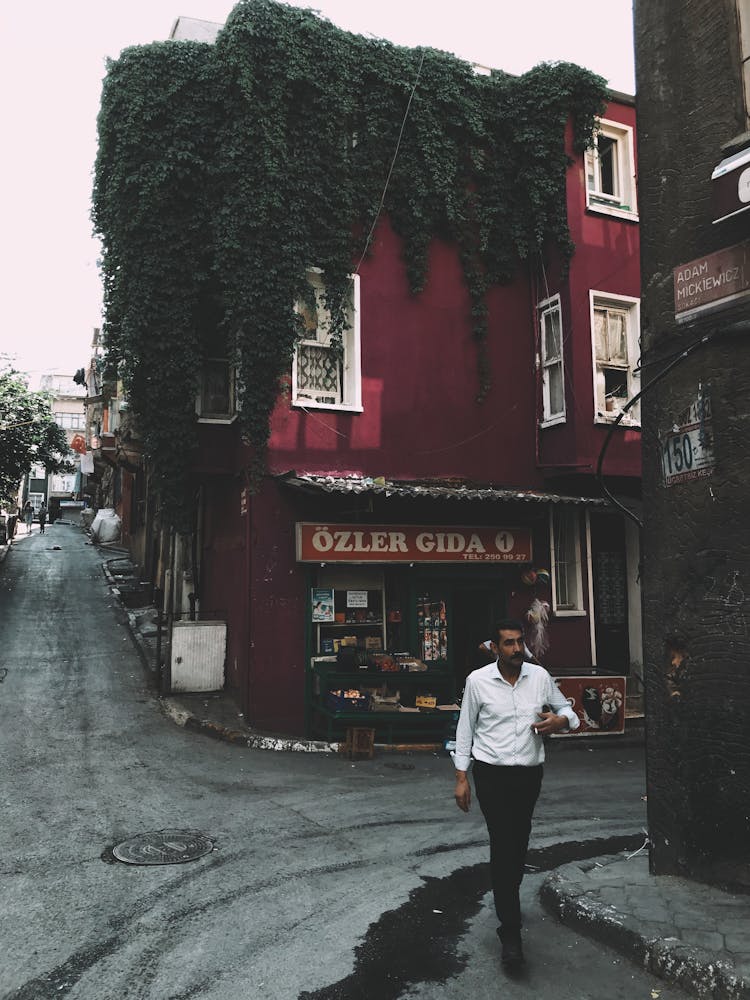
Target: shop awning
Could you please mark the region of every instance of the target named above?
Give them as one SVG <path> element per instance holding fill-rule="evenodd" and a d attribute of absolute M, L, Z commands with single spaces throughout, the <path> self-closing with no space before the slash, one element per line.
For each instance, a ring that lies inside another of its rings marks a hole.
<path fill-rule="evenodd" d="M 382 477 L 326 476 L 291 472 L 278 477 L 288 486 L 310 492 L 320 492 L 342 494 L 375 495 L 416 499 L 426 498 L 465 501 L 483 501 L 573 504 L 602 507 L 609 506 L 608 500 L 599 497 L 571 496 L 545 492 L 510 489 L 469 484 L 455 481 L 391 481 Z"/>

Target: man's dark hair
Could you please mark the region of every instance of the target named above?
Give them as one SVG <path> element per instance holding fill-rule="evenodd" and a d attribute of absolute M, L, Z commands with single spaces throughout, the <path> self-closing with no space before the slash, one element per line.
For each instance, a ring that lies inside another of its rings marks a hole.
<path fill-rule="evenodd" d="M 507 631 L 511 630 L 515 631 L 519 631 L 524 635 L 524 625 L 520 620 L 511 618 L 506 618 L 498 621 L 495 626 L 495 630 L 494 634 L 496 639 L 498 636 L 500 631 Z"/>

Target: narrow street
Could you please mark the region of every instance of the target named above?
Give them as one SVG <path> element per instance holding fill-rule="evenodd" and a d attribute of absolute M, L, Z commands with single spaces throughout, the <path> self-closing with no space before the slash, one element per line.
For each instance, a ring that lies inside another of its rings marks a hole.
<path fill-rule="evenodd" d="M 83 1000 L 241 1000 L 374 1000 L 515 997 L 679 1000 L 685 994 L 643 973 L 627 960 L 555 923 L 535 902 L 541 876 L 533 872 L 525 881 L 528 970 L 515 980 L 502 973 L 487 887 L 485 830 L 478 809 L 463 817 L 452 802 L 452 767 L 447 757 L 428 754 L 386 755 L 356 765 L 335 756 L 258 752 L 218 742 L 178 728 L 163 716 L 101 568 L 109 554 L 95 550 L 77 524 L 54 524 L 45 535 L 18 536 L 0 569 L 0 648 L 5 675 L 0 685 L 3 825 L 0 997 L 16 1000 L 68 997 Z M 552 748 L 537 813 L 530 862 L 541 871 L 588 850 L 594 856 L 639 840 L 645 822 L 643 748 L 584 745 Z M 135 834 L 164 829 L 201 831 L 216 845 L 212 853 L 187 864 L 132 866 L 113 859 L 112 847 Z"/>

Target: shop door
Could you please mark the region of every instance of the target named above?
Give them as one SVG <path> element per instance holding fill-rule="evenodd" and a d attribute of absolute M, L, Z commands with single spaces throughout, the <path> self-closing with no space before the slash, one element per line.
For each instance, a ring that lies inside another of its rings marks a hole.
<path fill-rule="evenodd" d="M 504 598 L 494 589 L 454 585 L 451 602 L 449 606 L 453 639 L 452 658 L 457 694 L 463 690 L 466 678 L 471 671 L 487 663 L 487 657 L 481 654 L 479 647 L 483 641 L 493 638 L 492 631 L 495 622 L 504 615 Z"/>
<path fill-rule="evenodd" d="M 593 565 L 594 611 L 597 665 L 599 669 L 614 673 L 628 674 L 630 660 L 628 630 L 627 571 L 624 526 L 621 518 L 600 515 L 591 517 L 592 560 Z"/>

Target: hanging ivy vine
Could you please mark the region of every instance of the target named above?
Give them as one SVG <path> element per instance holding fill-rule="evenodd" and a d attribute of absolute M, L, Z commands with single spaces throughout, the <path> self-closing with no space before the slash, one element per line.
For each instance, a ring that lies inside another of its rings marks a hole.
<path fill-rule="evenodd" d="M 553 241 L 566 261 L 573 251 L 566 217 L 564 129 L 572 119 L 577 150 L 588 145 L 605 97 L 605 80 L 569 63 L 542 64 L 523 76 L 477 76 L 468 64 L 432 49 L 409 49 L 348 34 L 312 13 L 267 0 L 240 0 L 215 43 L 167 42 L 130 49 L 109 65 L 102 96 L 93 207 L 94 226 L 102 239 L 106 345 L 109 368 L 123 379 L 167 521 L 185 530 L 191 521 L 189 469 L 197 438 L 194 405 L 203 358 L 225 355 L 237 362 L 243 436 L 252 449 L 251 479 L 257 481 L 264 467 L 271 414 L 300 329 L 292 304 L 305 296 L 306 270 L 313 264 L 324 271 L 329 306 L 341 303 L 379 207 L 394 152 L 400 146 L 382 207 L 402 240 L 405 267 L 414 294 L 422 289 L 430 240 L 441 236 L 457 245 L 472 303 L 472 328 L 480 349 L 480 398 L 489 390 L 489 374 L 480 348 L 486 337 L 485 291 L 491 283 L 509 281 L 521 261 Z M 344 311 L 332 308 L 334 334 L 341 333 Z"/>

